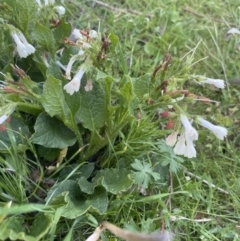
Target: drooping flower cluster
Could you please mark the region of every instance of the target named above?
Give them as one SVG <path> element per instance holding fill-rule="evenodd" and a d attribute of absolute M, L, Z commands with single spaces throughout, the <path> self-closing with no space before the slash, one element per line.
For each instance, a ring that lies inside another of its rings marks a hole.
<path fill-rule="evenodd" d="M 178 132 L 173 132 L 166 140 L 167 145 L 173 146 L 175 145 L 174 149 L 173 149 L 175 154 L 179 155 L 183 155 L 186 157 L 191 158 L 196 157 L 196 150 L 194 146 L 193 141 L 198 140 L 198 133 L 191 123 L 185 115 L 181 115 L 180 120 L 181 118 L 181 122 L 184 128 L 184 130 L 180 135 L 178 138 Z"/>
<path fill-rule="evenodd" d="M 198 133 L 189 120 L 185 115 L 181 115 L 180 118 L 182 124 L 184 128 L 184 131 L 179 135 L 179 131 L 175 131 L 166 138 L 166 144 L 170 146 L 174 147 L 173 150 L 175 154 L 179 155 L 183 155 L 186 157 L 191 158 L 196 157 L 196 150 L 194 146 L 194 141 L 198 140 Z M 227 135 L 227 129 L 223 127 L 214 125 L 211 123 L 200 117 L 196 118 L 200 124 L 206 128 L 213 132 L 218 139 L 223 140 Z"/>
<path fill-rule="evenodd" d="M 97 38 L 98 34 L 95 30 L 91 30 L 90 29 L 89 34 L 86 34 L 87 36 L 81 33 L 79 29 L 75 29 L 72 31 L 72 35 L 76 40 L 76 45 L 80 46 L 79 53 L 71 57 L 68 63 L 66 68 L 58 61 L 57 63 L 61 68 L 65 70 L 65 76 L 67 79 L 71 80 L 70 82 L 64 86 L 64 90 L 71 95 L 75 92 L 79 91 L 81 84 L 81 80 L 84 74 L 89 68 L 90 62 L 88 58 L 88 56 L 85 50 L 89 48 L 91 48 L 91 41 L 96 38 Z M 83 61 L 83 62 L 78 69 L 77 73 L 74 76 L 72 80 L 71 79 L 71 75 L 72 69 L 73 66 L 76 61 Z M 87 80 L 87 83 L 84 90 L 88 91 L 92 90 L 92 80 Z"/>
<path fill-rule="evenodd" d="M 20 32 L 12 32 L 11 34 L 17 46 L 17 51 L 19 55 L 21 58 L 25 58 L 29 55 L 33 54 L 34 53 L 36 49 L 30 44 L 27 41 L 24 35 Z"/>

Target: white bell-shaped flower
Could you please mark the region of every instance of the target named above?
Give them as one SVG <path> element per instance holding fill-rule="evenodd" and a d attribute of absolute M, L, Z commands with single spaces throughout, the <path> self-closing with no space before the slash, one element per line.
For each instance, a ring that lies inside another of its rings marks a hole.
<path fill-rule="evenodd" d="M 186 147 L 185 141 L 185 137 L 183 132 L 180 136 L 179 138 L 178 136 L 178 140 L 173 150 L 176 155 L 184 155 Z"/>
<path fill-rule="evenodd" d="M 54 9 L 60 16 L 63 16 L 64 15 L 66 11 L 64 7 L 62 6 L 55 6 Z"/>
<path fill-rule="evenodd" d="M 216 137 L 221 140 L 223 140 L 227 135 L 227 129 L 221 126 L 215 125 L 200 117 L 197 118 L 200 124 L 204 127 L 213 132 Z"/>
<path fill-rule="evenodd" d="M 13 33 L 11 34 L 17 46 L 17 51 L 18 53 L 21 58 L 25 58 L 29 55 L 35 52 L 35 48 L 30 44 L 27 41 L 23 34 L 19 32 L 20 33 Z"/>
<path fill-rule="evenodd" d="M 70 82 L 64 86 L 64 90 L 71 95 L 73 95 L 73 93 L 79 91 L 81 83 L 81 80 L 86 70 L 84 66 L 82 65 L 78 71 L 75 75 L 73 79 Z"/>
<path fill-rule="evenodd" d="M 0 125 L 4 123 L 8 118 L 8 116 L 4 114 L 5 115 L 0 116 Z"/>
<path fill-rule="evenodd" d="M 215 79 L 207 78 L 202 82 L 200 83 L 204 83 L 213 85 L 218 88 L 223 89 L 225 87 L 224 80 L 219 79 Z"/>
<path fill-rule="evenodd" d="M 83 35 L 80 33 L 79 29 L 73 29 L 72 34 L 76 39 L 81 39 L 82 40 L 83 39 Z"/>
<path fill-rule="evenodd" d="M 28 54 L 29 55 L 34 53 L 36 49 L 30 44 L 28 43 L 25 37 L 22 33 L 18 33 L 18 35 L 20 39 L 26 47 Z"/>
<path fill-rule="evenodd" d="M 166 139 L 166 144 L 169 146 L 174 146 L 177 141 L 177 137 L 178 133 L 179 132 L 175 131 L 171 133 Z"/>
<path fill-rule="evenodd" d="M 190 158 L 196 157 L 196 150 L 194 146 L 193 141 L 187 137 L 186 138 L 186 147 L 184 152 L 184 156 Z"/>
<path fill-rule="evenodd" d="M 93 233 L 94 234 L 92 234 L 85 240 L 88 241 L 98 241 L 103 230 L 104 229 L 102 229 L 99 227 L 97 227 Z"/>
<path fill-rule="evenodd" d="M 194 127 L 192 127 L 192 125 L 188 119 L 185 115 L 181 115 L 180 118 L 185 130 L 185 136 L 188 140 L 195 141 L 193 140 L 198 140 L 198 133 Z"/>

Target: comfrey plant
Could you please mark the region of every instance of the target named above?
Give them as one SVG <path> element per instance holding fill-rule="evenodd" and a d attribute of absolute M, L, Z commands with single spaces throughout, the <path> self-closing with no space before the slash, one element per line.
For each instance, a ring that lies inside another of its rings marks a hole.
<path fill-rule="evenodd" d="M 0 215 L 3 219 L 0 224 L 0 236 L 2 241 L 10 238 L 28 240 L 40 240 L 50 232 L 50 236 L 54 237 L 55 224 L 59 218 L 82 220 L 86 223 L 100 218 L 108 213 L 113 220 L 116 211 L 111 212 L 120 203 L 134 195 L 136 202 L 145 202 L 141 195 L 153 195 L 155 200 L 164 187 L 159 173 L 177 172 L 184 160 L 179 155 L 191 158 L 198 156 L 194 145 L 199 136 L 193 121 L 206 128 L 222 141 L 227 135 L 227 131 L 224 127 L 210 123 L 202 117 L 193 113 L 192 105 L 199 101 L 212 103 L 208 98 L 196 94 L 183 88 L 185 83 L 197 84 L 200 89 L 202 85 L 210 85 L 216 88 L 224 89 L 224 81 L 191 75 L 191 57 L 181 61 L 171 58 L 168 49 L 159 60 L 160 64 L 147 72 L 140 72 L 133 77 L 129 67 L 124 47 L 113 32 L 106 34 L 100 33 L 101 26 L 93 29 L 89 26 L 78 26 L 72 28 L 68 14 L 73 9 L 64 1 L 4 0 L 0 7 L 1 30 L 0 68 L 1 72 L 0 93 L 1 97 L 0 112 L 0 183 L 4 183 L 4 187 L 0 186 L 0 200 L 3 204 L 12 200 L 12 206 L 0 210 Z M 155 240 L 172 240 L 173 234 L 167 231 L 156 234 L 145 235 L 141 233 L 136 235 L 105 222 L 106 228 L 115 235 L 130 240 L 148 239 Z M 39 210 L 33 222 L 27 231 L 22 223 L 30 218 L 23 213 Z M 102 231 L 98 229 L 88 240 L 97 240 Z M 124 211 L 120 210 L 118 216 L 125 218 Z M 7 217 L 6 214 L 20 214 L 24 215 Z M 127 208 L 131 211 L 130 202 L 126 202 Z M 156 218 L 155 212 L 150 218 Z M 40 205 L 35 202 L 45 203 Z M 66 221 L 69 228 L 70 222 Z"/>

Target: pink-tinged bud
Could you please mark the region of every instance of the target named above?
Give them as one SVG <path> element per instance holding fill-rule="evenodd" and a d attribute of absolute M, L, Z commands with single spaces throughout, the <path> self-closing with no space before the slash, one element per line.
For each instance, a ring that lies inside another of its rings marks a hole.
<path fill-rule="evenodd" d="M 176 123 L 172 120 L 169 120 L 166 126 L 166 129 L 172 129 L 175 124 Z"/>
<path fill-rule="evenodd" d="M 3 124 L 1 124 L 0 127 L 0 132 L 2 132 L 6 131 L 6 126 Z"/>
<path fill-rule="evenodd" d="M 166 112 L 162 112 L 161 115 L 164 119 L 165 118 L 169 116 L 169 112 L 165 111 Z"/>

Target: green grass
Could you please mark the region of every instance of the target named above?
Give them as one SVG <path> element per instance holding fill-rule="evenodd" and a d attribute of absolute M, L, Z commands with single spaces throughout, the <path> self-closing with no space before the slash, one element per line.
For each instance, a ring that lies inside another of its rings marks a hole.
<path fill-rule="evenodd" d="M 239 199 L 239 178 L 240 174 L 239 159 L 239 120 L 239 86 L 230 84 L 232 80 L 239 78 L 239 53 L 240 35 L 226 37 L 226 32 L 232 27 L 239 27 L 239 1 L 222 2 L 201 0 L 196 2 L 187 0 L 177 1 L 123 1 L 118 3 L 114 1 L 105 1 L 109 6 L 129 10 L 140 11 L 142 15 L 137 15 L 129 13 L 120 13 L 87 1 L 83 8 L 88 14 L 79 16 L 79 20 L 76 21 L 79 27 L 90 23 L 93 28 L 99 26 L 102 30 L 107 32 L 112 31 L 119 36 L 121 44 L 129 51 L 124 53 L 125 60 L 131 63 L 131 74 L 136 77 L 147 71 L 152 70 L 161 60 L 167 48 L 174 58 L 180 58 L 197 46 L 193 55 L 195 64 L 192 73 L 205 75 L 214 78 L 224 79 L 228 85 L 223 92 L 206 91 L 208 97 L 220 101 L 220 105 L 217 108 L 213 105 L 199 106 L 199 109 L 189 110 L 195 113 L 205 113 L 211 120 L 218 120 L 224 118 L 229 131 L 227 141 L 220 142 L 206 132 L 202 131 L 201 144 L 197 145 L 198 155 L 195 161 L 188 160 L 184 163 L 185 169 L 197 176 L 201 179 L 189 178 L 181 171 L 174 178 L 174 190 L 180 190 L 189 191 L 190 195 L 172 195 L 170 207 L 166 207 L 170 215 L 185 217 L 188 220 L 180 219 L 169 224 L 179 235 L 179 240 L 239 240 L 240 236 L 238 227 L 240 206 Z M 135 219 L 140 214 L 139 219 L 145 219 L 141 209 L 145 210 L 145 214 L 149 212 L 147 203 L 143 208 L 136 205 L 133 200 L 132 206 L 127 208 L 126 220 Z M 226 190 L 228 194 L 220 192 L 217 188 L 212 188 L 211 183 Z M 116 213 L 115 223 L 122 223 Z M 202 179 L 207 180 L 209 184 L 203 184 Z M 199 96 L 203 90 L 198 88 Z M 160 205 L 159 209 L 166 209 Z"/>
<path fill-rule="evenodd" d="M 240 35 L 234 35 L 226 37 L 226 32 L 233 27 L 240 27 L 239 1 L 235 0 L 228 1 L 206 0 L 193 1 L 189 0 L 156 1 L 152 0 L 105 1 L 109 8 L 93 1 L 66 1 L 73 25 L 82 29 L 89 25 L 94 29 L 99 30 L 107 35 L 112 32 L 118 36 L 123 49 L 121 62 L 116 63 L 122 68 L 117 68 L 136 78 L 148 72 L 153 73 L 156 66 L 160 64 L 167 49 L 172 57 L 173 61 L 165 78 L 170 78 L 187 64 L 189 56 L 193 57 L 191 74 L 196 75 L 204 75 L 211 78 L 226 80 L 226 88 L 222 91 L 215 91 L 194 85 L 194 81 L 190 78 L 183 88 L 199 95 L 203 95 L 221 103 L 219 104 L 200 104 L 188 106 L 188 112 L 194 114 L 204 114 L 208 119 L 221 124 L 228 128 L 228 138 L 223 141 L 216 140 L 215 136 L 204 130 L 200 131 L 200 139 L 197 144 L 197 159 L 186 159 L 178 173 L 172 175 L 173 190 L 169 190 L 168 168 L 160 169 L 155 158 L 156 151 L 146 136 L 141 136 L 141 131 L 132 133 L 128 125 L 121 133 L 122 142 L 109 145 L 108 149 L 104 154 L 104 160 L 98 169 L 116 166 L 127 169 L 130 165 L 128 160 L 142 156 L 162 171 L 160 180 L 152 180 L 151 193 L 139 200 L 139 191 L 135 189 L 130 189 L 123 193 L 109 195 L 109 208 L 104 215 L 87 213 L 72 220 L 61 217 L 61 209 L 54 213 L 52 226 L 43 240 L 85 240 L 102 220 L 107 219 L 119 226 L 138 231 L 153 231 L 164 223 L 166 228 L 172 229 L 177 235 L 176 240 L 189 241 L 235 241 L 240 240 L 240 199 L 240 159 L 239 142 L 240 138 L 239 125 L 239 101 L 240 83 L 234 84 L 233 79 L 240 79 L 239 61 Z M 21 137 L 27 142 L 28 150 L 28 155 L 23 154 L 14 143 L 14 139 L 9 132 L 12 147 L 7 150 L 7 159 L 0 158 L 0 190 L 4 190 L 5 196 L 0 196 L 1 202 L 5 203 L 10 199 L 20 204 L 28 202 L 27 198 L 31 197 L 34 202 L 45 203 L 45 198 L 52 186 L 41 186 L 40 182 L 47 179 L 56 182 L 74 180 L 80 173 L 81 165 L 72 162 L 82 151 L 75 148 L 71 149 L 71 156 L 50 174 L 46 168 L 50 166 L 55 167 L 57 162 L 49 163 L 48 160 L 57 160 L 57 154 L 48 153 L 33 146 L 26 136 Z M 166 205 L 167 197 L 159 195 L 172 192 L 171 198 Z M 63 195 L 54 200 L 55 205 L 63 201 Z M 149 127 L 149 136 L 157 136 L 156 132 Z M 114 240 L 106 233 L 101 240 Z M 143 153 L 138 147 L 139 142 L 144 148 L 147 153 Z M 6 171 L 8 167 L 13 167 L 18 173 Z M 181 62 L 179 69 L 175 69 L 176 63 L 180 58 Z M 33 172 L 38 169 L 37 179 L 32 178 Z M 26 218 L 32 222 L 32 218 L 29 214 Z M 144 129 L 149 124 L 141 123 Z M 54 158 L 44 159 L 51 154 Z M 127 11 L 121 13 L 122 8 Z M 69 162 L 72 166 L 69 171 Z M 188 172 L 192 173 L 191 177 Z"/>

